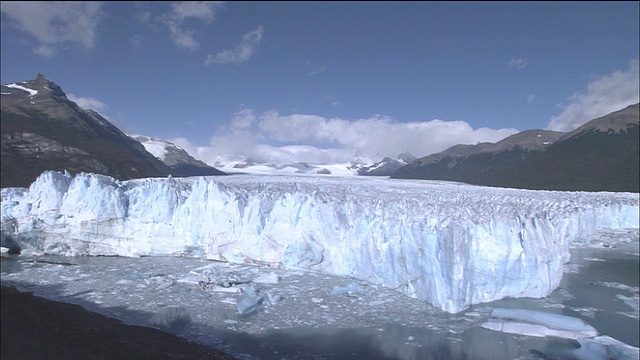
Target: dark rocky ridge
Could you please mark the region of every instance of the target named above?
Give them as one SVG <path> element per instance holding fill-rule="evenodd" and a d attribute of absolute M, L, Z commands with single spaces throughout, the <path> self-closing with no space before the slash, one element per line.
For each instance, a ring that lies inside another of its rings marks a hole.
<path fill-rule="evenodd" d="M 588 122 L 574 131 L 566 133 L 538 130 L 528 130 L 511 136 L 495 144 L 483 143 L 476 145 L 457 145 L 442 152 L 422 158 L 398 170 L 392 177 L 402 178 L 456 181 L 479 185 L 545 190 L 590 191 L 618 191 L 639 192 L 639 164 L 640 158 L 638 125 L 639 121 L 638 104 Z"/>
<path fill-rule="evenodd" d="M 75 103 L 69 100 L 61 88 L 40 73 L 36 79 L 13 84 L 9 84 L 1 86 L 1 131 L 2 139 L 1 168 L 0 187 L 27 187 L 45 170 L 69 171 L 70 173 L 89 172 L 107 175 L 122 180 L 147 177 L 184 176 L 191 175 L 182 171 L 171 168 L 146 151 L 142 145 L 129 137 L 95 111 L 82 109 Z"/>

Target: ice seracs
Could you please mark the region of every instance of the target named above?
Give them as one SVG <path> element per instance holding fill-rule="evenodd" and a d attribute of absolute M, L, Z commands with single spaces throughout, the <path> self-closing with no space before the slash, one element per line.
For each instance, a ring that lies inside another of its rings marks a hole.
<path fill-rule="evenodd" d="M 556 192 L 490 188 L 448 183 L 380 179 L 237 175 L 221 178 L 145 179 L 122 182 L 106 176 L 87 174 L 72 175 L 46 171 L 27 189 L 2 189 L 2 234 L 20 244 L 24 250 L 69 255 L 102 255 L 143 256 L 166 255 L 199 256 L 236 263 L 252 263 L 306 270 L 350 277 L 395 289 L 409 296 L 425 300 L 446 311 L 457 312 L 475 304 L 508 297 L 545 297 L 557 287 L 562 276 L 563 266 L 569 259 L 569 245 L 601 229 L 638 228 L 638 194 Z"/>

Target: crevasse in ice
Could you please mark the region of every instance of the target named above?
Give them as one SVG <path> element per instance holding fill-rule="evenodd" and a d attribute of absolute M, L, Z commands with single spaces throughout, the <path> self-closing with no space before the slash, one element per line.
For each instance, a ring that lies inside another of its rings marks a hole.
<path fill-rule="evenodd" d="M 448 312 L 458 312 L 474 304 L 510 297 L 545 297 L 557 287 L 562 277 L 562 267 L 569 259 L 569 245 L 601 229 L 639 228 L 638 194 L 535 191 L 481 187 L 453 183 L 380 179 L 239 175 L 213 178 L 145 179 L 122 182 L 97 174 L 79 174 L 74 177 L 57 172 L 45 172 L 27 189 L 14 188 L 2 189 L 2 236 L 18 241 L 24 249 L 69 255 L 157 256 L 161 255 L 202 256 L 217 260 L 263 264 L 349 276 L 395 289 L 409 296 L 425 300 Z"/>

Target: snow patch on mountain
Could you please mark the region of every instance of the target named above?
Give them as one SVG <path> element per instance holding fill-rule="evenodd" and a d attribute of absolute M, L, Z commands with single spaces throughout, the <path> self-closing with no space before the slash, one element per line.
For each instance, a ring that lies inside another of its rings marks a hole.
<path fill-rule="evenodd" d="M 164 162 L 167 152 L 167 146 L 172 145 L 177 147 L 177 145 L 171 144 L 165 141 L 160 140 L 140 135 L 128 135 L 132 138 L 140 142 L 144 147 L 146 151 L 150 153 L 155 157 Z"/>
<path fill-rule="evenodd" d="M 33 89 L 28 88 L 14 83 L 10 83 L 12 84 L 4 85 L 9 88 L 13 88 L 28 92 L 30 95 L 32 97 L 38 94 L 38 91 Z"/>

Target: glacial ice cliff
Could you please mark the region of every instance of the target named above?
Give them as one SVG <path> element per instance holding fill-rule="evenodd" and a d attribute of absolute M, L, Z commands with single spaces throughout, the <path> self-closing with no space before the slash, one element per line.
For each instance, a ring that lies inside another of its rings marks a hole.
<path fill-rule="evenodd" d="M 24 250 L 68 255 L 175 256 L 205 256 L 211 259 L 295 268 L 352 277 L 398 290 L 406 295 L 427 301 L 448 312 L 458 312 L 474 304 L 510 297 L 545 297 L 559 285 L 564 264 L 569 260 L 569 245 L 602 229 L 639 228 L 639 203 L 637 194 L 534 191 L 480 187 L 453 183 L 381 179 L 263 176 L 238 175 L 221 178 L 145 179 L 122 182 L 102 175 L 79 174 L 74 177 L 57 172 L 45 172 L 28 188 L 2 188 L 2 233 L 4 240 L 17 242 Z"/>

